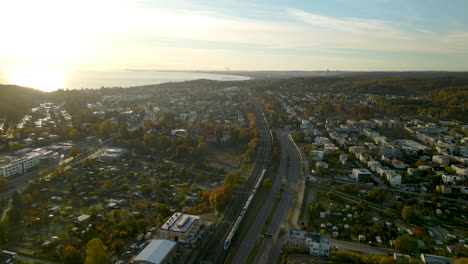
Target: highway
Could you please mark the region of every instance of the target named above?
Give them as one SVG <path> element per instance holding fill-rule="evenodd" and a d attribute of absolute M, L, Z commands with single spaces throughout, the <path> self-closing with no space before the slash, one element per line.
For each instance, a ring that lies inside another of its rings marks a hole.
<path fill-rule="evenodd" d="M 280 191 L 282 180 L 287 178 L 287 151 L 281 151 L 280 162 L 278 168 L 277 173 L 273 180 L 273 184 L 271 189 L 262 207 L 256 216 L 255 220 L 250 227 L 242 242 L 236 252 L 233 258 L 232 263 L 245 263 L 248 257 L 258 238 L 262 235 L 260 233 L 267 217 L 268 217 L 270 211 L 274 204 L 276 198 Z M 280 135 L 277 133 L 281 148 L 281 150 L 287 149 L 287 139 L 284 135 Z"/>
<path fill-rule="evenodd" d="M 303 179 L 301 175 L 301 155 L 287 132 L 279 133 L 282 153 L 285 152 L 289 158 L 289 164 L 287 172 L 286 183 L 282 197 L 268 229 L 268 234 L 272 234 L 273 240 L 264 239 L 262 243 L 255 259 L 255 263 L 267 264 L 272 263 L 277 263 L 280 255 L 282 245 L 287 242 L 287 234 L 281 238 L 278 238 L 280 229 L 283 228 L 287 231 L 289 231 L 288 215 L 291 210 L 296 204 L 295 200 L 296 194 L 296 188 L 298 183 L 303 183 Z"/>
<path fill-rule="evenodd" d="M 211 234 L 208 243 L 201 245 L 200 251 L 200 255 L 195 257 L 194 262 L 197 263 L 223 263 L 227 255 L 227 251 L 224 250 L 224 243 L 234 223 L 238 217 L 246 201 L 263 169 L 268 169 L 271 161 L 271 156 L 272 140 L 270 130 L 256 99 L 250 97 L 249 100 L 253 107 L 254 113 L 256 118 L 259 135 L 259 144 L 253 168 L 250 175 L 239 191 L 233 197 L 224 210 L 224 219 L 216 226 L 213 234 Z M 237 239 L 235 235 L 234 240 Z"/>

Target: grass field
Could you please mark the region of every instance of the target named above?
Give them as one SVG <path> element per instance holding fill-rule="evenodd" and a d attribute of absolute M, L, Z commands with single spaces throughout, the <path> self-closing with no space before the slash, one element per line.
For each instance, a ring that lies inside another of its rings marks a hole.
<path fill-rule="evenodd" d="M 221 169 L 225 168 L 227 171 L 231 171 L 240 169 L 241 161 L 241 157 L 243 152 L 240 146 L 236 145 L 216 145 L 208 145 L 206 151 L 206 159 L 210 167 Z"/>

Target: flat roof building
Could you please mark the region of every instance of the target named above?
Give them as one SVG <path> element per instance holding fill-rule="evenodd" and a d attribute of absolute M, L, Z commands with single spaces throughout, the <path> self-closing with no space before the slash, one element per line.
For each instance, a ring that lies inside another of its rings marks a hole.
<path fill-rule="evenodd" d="M 198 232 L 200 228 L 201 222 L 201 216 L 190 215 L 181 213 L 174 213 L 162 226 L 160 229 L 161 236 L 164 238 L 189 244 L 193 244 L 197 241 L 198 237 Z"/>
<path fill-rule="evenodd" d="M 150 243 L 133 259 L 133 263 L 138 264 L 159 264 L 172 263 L 174 258 L 176 257 L 175 251 L 176 249 L 176 242 L 165 239 L 152 239 Z"/>

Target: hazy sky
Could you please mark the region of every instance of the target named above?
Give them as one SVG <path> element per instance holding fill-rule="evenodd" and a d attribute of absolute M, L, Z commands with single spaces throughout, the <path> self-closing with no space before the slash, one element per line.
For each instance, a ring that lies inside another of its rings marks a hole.
<path fill-rule="evenodd" d="M 323 0 L 283 1 L 273 0 L 227 1 L 221 0 L 193 1 L 85 0 L 74 1 L 60 0 L 0 0 L 0 35 L 0 68 L 23 63 L 80 67 L 143 68 L 169 69 L 258 70 L 406 70 L 468 70 L 468 0 Z"/>

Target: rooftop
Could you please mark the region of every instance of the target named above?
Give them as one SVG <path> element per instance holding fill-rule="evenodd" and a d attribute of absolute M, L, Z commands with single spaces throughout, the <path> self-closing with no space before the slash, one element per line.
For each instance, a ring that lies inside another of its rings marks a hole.
<path fill-rule="evenodd" d="M 194 222 L 195 221 L 200 219 L 200 216 L 191 215 L 179 213 L 175 213 L 162 225 L 161 229 L 163 230 L 167 230 L 177 232 L 186 232 Z"/>
<path fill-rule="evenodd" d="M 176 242 L 164 239 L 152 239 L 150 243 L 134 258 L 134 261 L 141 261 L 141 262 L 157 264 L 162 262 L 164 259 L 171 251 L 175 246 Z"/>

